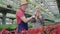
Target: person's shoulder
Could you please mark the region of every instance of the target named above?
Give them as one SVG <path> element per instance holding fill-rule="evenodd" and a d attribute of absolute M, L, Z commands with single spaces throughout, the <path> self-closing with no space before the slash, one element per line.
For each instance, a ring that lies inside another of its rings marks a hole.
<path fill-rule="evenodd" d="M 20 12 L 22 10 L 18 9 L 17 10 L 16 12 Z"/>
<path fill-rule="evenodd" d="M 17 13 L 21 13 L 22 12 L 19 8 L 16 12 Z"/>

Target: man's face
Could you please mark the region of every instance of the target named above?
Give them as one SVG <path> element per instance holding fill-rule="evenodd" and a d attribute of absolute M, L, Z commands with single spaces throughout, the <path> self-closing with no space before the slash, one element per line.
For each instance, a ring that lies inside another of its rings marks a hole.
<path fill-rule="evenodd" d="M 28 6 L 28 4 L 24 4 L 24 6 L 23 4 L 25 11 Z"/>

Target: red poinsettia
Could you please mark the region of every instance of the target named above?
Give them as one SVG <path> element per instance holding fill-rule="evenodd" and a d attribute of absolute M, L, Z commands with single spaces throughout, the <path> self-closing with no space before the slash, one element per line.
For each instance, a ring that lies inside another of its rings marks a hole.
<path fill-rule="evenodd" d="M 44 34 L 44 27 L 38 27 L 40 28 L 36 28 L 36 34 Z"/>
<path fill-rule="evenodd" d="M 55 34 L 60 34 L 60 24 L 56 24 L 54 27 L 55 29 L 50 33 Z"/>
<path fill-rule="evenodd" d="M 1 32 L 1 34 L 13 34 L 7 30 L 4 28 L 3 28 Z"/>
<path fill-rule="evenodd" d="M 45 30 L 47 34 L 51 34 L 50 33 L 52 30 L 54 25 L 47 25 L 49 26 L 45 26 Z"/>
<path fill-rule="evenodd" d="M 28 33 L 31 34 L 36 34 L 36 32 L 34 28 L 32 28 L 28 30 Z"/>

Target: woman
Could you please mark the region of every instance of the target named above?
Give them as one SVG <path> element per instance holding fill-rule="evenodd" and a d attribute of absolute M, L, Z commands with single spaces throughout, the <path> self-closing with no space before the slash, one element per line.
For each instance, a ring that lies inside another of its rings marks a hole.
<path fill-rule="evenodd" d="M 35 22 L 33 27 L 35 28 L 39 27 L 43 25 L 44 27 L 44 22 L 43 15 L 40 11 L 40 5 L 37 5 L 36 8 L 35 14 L 36 24 Z"/>
<path fill-rule="evenodd" d="M 40 21 L 41 25 L 45 26 L 44 25 L 44 17 L 42 13 L 40 11 L 40 5 L 37 5 L 36 8 L 36 18 L 35 18 L 37 23 L 39 23 Z"/>

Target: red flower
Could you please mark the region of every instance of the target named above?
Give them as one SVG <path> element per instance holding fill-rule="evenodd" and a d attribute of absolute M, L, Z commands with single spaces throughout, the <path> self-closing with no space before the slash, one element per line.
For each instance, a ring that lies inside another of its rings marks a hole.
<path fill-rule="evenodd" d="M 31 34 L 36 34 L 36 33 L 35 29 L 32 28 L 28 30 L 28 33 Z"/>
<path fill-rule="evenodd" d="M 5 34 L 7 30 L 4 28 L 1 32 L 1 34 Z"/>

